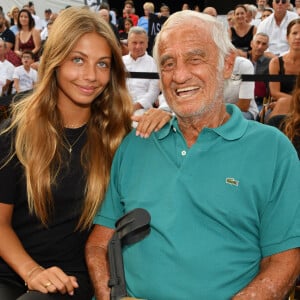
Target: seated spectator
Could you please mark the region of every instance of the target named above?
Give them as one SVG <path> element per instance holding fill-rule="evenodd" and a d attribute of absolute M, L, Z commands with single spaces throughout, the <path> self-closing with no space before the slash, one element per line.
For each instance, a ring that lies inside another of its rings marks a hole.
<path fill-rule="evenodd" d="M 170 10 L 169 6 L 168 6 L 165 4 L 163 4 L 160 8 L 160 10 L 158 14 L 159 18 L 161 16 L 167 17 L 167 19 L 170 15 Z"/>
<path fill-rule="evenodd" d="M 3 12 L 0 12 L 0 38 L 6 42 L 6 46 L 8 49 L 12 49 L 14 47 L 15 41 L 15 36 L 13 32 L 6 26 L 6 20 L 5 16 Z"/>
<path fill-rule="evenodd" d="M 49 20 L 48 19 L 47 25 L 42 31 L 40 35 L 41 39 L 41 41 L 42 45 L 47 38 L 49 33 L 48 31 L 49 27 L 48 25 L 52 25 L 55 19 L 57 18 L 58 14 L 56 13 L 52 13 Z"/>
<path fill-rule="evenodd" d="M 248 58 L 252 63 L 254 67 L 254 73 L 260 75 L 269 75 L 269 63 L 271 58 L 264 55 L 264 53 L 268 47 L 269 39 L 267 35 L 263 33 L 257 33 L 253 38 L 251 42 L 251 49 L 248 53 Z M 254 92 L 255 100 L 259 110 L 260 111 L 262 107 L 264 100 L 269 96 L 269 92 L 268 83 L 266 82 L 255 81 L 255 87 Z"/>
<path fill-rule="evenodd" d="M 134 26 L 137 26 L 139 18 L 134 12 L 135 11 L 134 6 L 134 2 L 131 0 L 126 0 L 124 3 L 123 14 L 118 20 L 118 26 L 119 30 L 124 30 L 124 19 L 129 18 L 131 18 Z"/>
<path fill-rule="evenodd" d="M 19 12 L 19 8 L 18 7 L 14 5 L 15 6 L 12 6 L 8 14 L 8 15 L 10 19 L 10 27 L 15 26 L 17 26 L 18 16 Z"/>
<path fill-rule="evenodd" d="M 128 34 L 131 27 L 133 27 L 133 22 L 131 18 L 126 18 L 124 21 L 124 30 L 119 32 L 120 39 L 122 51 L 122 55 L 127 55 L 129 53 L 128 46 Z"/>
<path fill-rule="evenodd" d="M 271 8 L 265 8 L 263 11 L 262 15 L 261 16 L 261 21 L 262 21 L 268 17 L 273 13 L 273 9 Z"/>
<path fill-rule="evenodd" d="M 289 46 L 287 42 L 286 35 L 286 30 L 289 22 L 298 17 L 297 13 L 288 11 L 290 0 L 282 1 L 284 0 L 273 0 L 272 4 L 274 11 L 274 13 L 260 23 L 257 29 L 257 32 L 262 32 L 266 33 L 269 37 L 269 47 L 267 50 L 267 55 L 271 57 L 278 56 L 283 54 L 289 50 Z"/>
<path fill-rule="evenodd" d="M 256 26 L 252 25 L 250 25 L 247 21 L 247 10 L 245 6 L 243 5 L 237 5 L 234 10 L 234 23 L 232 27 L 228 29 L 229 35 L 229 36 L 233 44 L 238 50 L 238 55 L 245 57 L 247 57 L 247 53 L 251 48 L 250 44 L 252 39 L 256 32 Z"/>
<path fill-rule="evenodd" d="M 289 51 L 285 54 L 281 56 L 272 58 L 269 65 L 269 73 L 276 75 L 295 75 L 299 74 L 300 66 L 300 46 L 299 42 L 300 28 L 300 18 L 292 20 L 288 25 L 286 35 L 287 42 L 289 46 Z M 291 95 L 295 85 L 296 76 L 291 80 L 290 78 L 281 80 L 281 82 L 270 82 L 270 89 L 271 95 L 275 102 L 271 106 L 272 112 L 270 113 L 270 117 L 279 114 L 285 114 L 289 112 L 289 108 L 291 99 Z"/>
<path fill-rule="evenodd" d="M 256 18 L 257 12 L 258 11 L 256 6 L 253 4 L 244 4 L 247 10 L 247 22 L 251 25 L 253 25 L 257 27 L 261 20 Z"/>
<path fill-rule="evenodd" d="M 289 111 L 286 115 L 278 115 L 274 116 L 268 120 L 267 124 L 270 125 L 275 126 L 284 132 L 289 139 L 290 139 L 294 146 L 298 154 L 300 160 L 300 75 L 297 75 L 296 85 L 291 97 L 291 103 Z"/>
<path fill-rule="evenodd" d="M 0 96 L 6 96 L 8 93 L 11 86 L 12 80 L 13 82 L 13 77 L 14 67 L 6 58 L 7 47 L 6 42 L 1 39 L 0 40 Z"/>
<path fill-rule="evenodd" d="M 206 7 L 203 11 L 203 13 L 210 15 L 214 17 L 217 17 L 217 10 L 213 7 Z"/>
<path fill-rule="evenodd" d="M 143 16 L 139 18 L 137 26 L 144 28 L 147 33 L 148 33 L 149 17 L 149 16 L 152 12 L 153 15 L 155 9 L 154 4 L 151 2 L 145 2 L 143 6 L 144 12 L 144 16 Z"/>
<path fill-rule="evenodd" d="M 117 28 L 110 20 L 110 13 L 108 8 L 103 8 L 105 7 L 101 8 L 100 9 L 98 12 L 101 18 L 103 18 L 109 25 L 114 33 L 116 38 L 119 44 L 120 42 L 120 38 L 119 33 Z"/>
<path fill-rule="evenodd" d="M 224 91 L 224 96 L 225 102 L 234 104 L 238 106 L 242 112 L 245 118 L 251 120 L 256 120 L 258 113 L 258 108 L 255 101 L 254 96 L 254 82 L 247 82 L 241 80 L 241 74 L 254 74 L 254 68 L 251 62 L 246 58 L 239 56 L 237 56 L 235 60 L 231 78 L 226 81 Z"/>
<path fill-rule="evenodd" d="M 262 20 L 262 16 L 263 12 L 266 7 L 267 3 L 267 0 L 256 0 L 257 9 L 256 18 L 257 19 L 261 20 L 260 21 Z"/>
<path fill-rule="evenodd" d="M 230 10 L 227 14 L 226 16 L 228 28 L 229 28 L 233 27 L 234 23 L 234 10 Z"/>
<path fill-rule="evenodd" d="M 16 36 L 16 40 L 14 50 L 17 55 L 19 59 L 18 65 L 21 65 L 21 55 L 24 50 L 31 50 L 35 56 L 35 60 L 38 60 L 38 53 L 40 49 L 41 45 L 41 41 L 40 32 L 35 27 L 35 22 L 30 12 L 26 9 L 22 9 L 19 13 L 18 20 L 18 25 L 19 31 Z"/>
<path fill-rule="evenodd" d="M 33 53 L 29 50 L 25 50 L 22 54 L 21 58 L 22 60 L 22 65 L 18 67 L 15 68 L 13 76 L 14 82 L 13 86 L 14 86 L 15 91 L 18 93 L 27 91 L 32 90 L 37 81 L 37 72 L 35 69 L 31 68 L 31 66 L 34 61 L 34 57 Z"/>
<path fill-rule="evenodd" d="M 153 72 L 157 73 L 157 67 L 155 62 L 153 58 L 148 54 L 146 50 L 148 46 L 148 37 L 146 31 L 140 27 L 135 26 L 130 29 L 128 36 L 128 44 L 129 54 L 124 56 L 123 57 L 123 61 L 128 72 Z M 134 111 L 141 109 L 147 110 L 152 107 L 158 96 L 160 91 L 159 84 L 159 80 L 153 79 L 127 78 L 127 86 L 130 93 L 132 97 L 134 107 Z"/>

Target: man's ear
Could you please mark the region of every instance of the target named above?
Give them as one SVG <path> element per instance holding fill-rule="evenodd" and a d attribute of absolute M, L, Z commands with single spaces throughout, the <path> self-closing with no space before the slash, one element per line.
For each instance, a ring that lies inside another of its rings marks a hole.
<path fill-rule="evenodd" d="M 236 56 L 237 56 L 235 51 L 231 51 L 226 57 L 225 60 L 223 74 L 224 79 L 226 79 L 230 78 L 233 69 L 234 63 Z"/>

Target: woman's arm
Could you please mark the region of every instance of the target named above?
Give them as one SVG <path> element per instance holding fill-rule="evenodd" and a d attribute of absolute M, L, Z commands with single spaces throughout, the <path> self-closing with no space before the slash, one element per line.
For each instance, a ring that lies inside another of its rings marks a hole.
<path fill-rule="evenodd" d="M 281 86 L 280 82 L 269 82 L 270 93 L 273 99 L 278 100 L 279 98 L 283 98 L 291 96 L 290 95 L 286 93 L 280 92 Z M 278 75 L 279 73 L 279 61 L 278 57 L 273 57 L 275 58 L 272 58 L 269 64 L 269 74 L 272 75 Z"/>
<path fill-rule="evenodd" d="M 41 47 L 41 41 L 40 32 L 37 30 L 36 29 L 32 29 L 32 34 L 35 47 L 32 51 L 34 54 L 37 54 Z"/>
<path fill-rule="evenodd" d="M 20 58 L 22 54 L 22 53 L 19 48 L 20 42 L 20 35 L 19 31 L 16 35 L 15 42 L 14 51 Z"/>
<path fill-rule="evenodd" d="M 75 277 L 66 275 L 62 270 L 57 267 L 53 267 L 45 269 L 41 266 L 27 253 L 13 229 L 11 223 L 14 207 L 13 205 L 9 204 L 0 203 L 0 234 L 1 238 L 0 249 L 0 255 L 3 259 L 26 283 L 30 290 L 36 290 L 45 293 L 50 293 L 59 292 L 63 294 L 67 292 L 68 294 L 73 295 L 74 293 L 74 288 L 78 288 L 78 285 Z"/>

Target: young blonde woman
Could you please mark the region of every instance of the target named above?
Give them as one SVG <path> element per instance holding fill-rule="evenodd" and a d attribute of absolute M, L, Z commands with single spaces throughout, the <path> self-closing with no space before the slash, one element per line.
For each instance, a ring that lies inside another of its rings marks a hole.
<path fill-rule="evenodd" d="M 109 178 L 112 158 L 116 149 L 123 138 L 131 129 L 132 104 L 125 83 L 125 71 L 116 39 L 108 24 L 94 13 L 88 10 L 74 7 L 63 10 L 55 21 L 45 47 L 39 69 L 40 81 L 32 94 L 14 106 L 11 120 L 2 125 L 0 140 L 0 299 L 11 300 L 32 300 L 63 299 L 86 300 L 92 299 L 93 292 L 84 258 L 84 246 L 92 225 L 92 221 L 104 195 Z"/>

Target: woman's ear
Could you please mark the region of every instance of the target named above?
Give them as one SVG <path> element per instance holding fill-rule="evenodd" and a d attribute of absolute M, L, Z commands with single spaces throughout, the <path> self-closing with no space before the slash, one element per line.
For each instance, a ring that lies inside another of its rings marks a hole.
<path fill-rule="evenodd" d="M 235 51 L 231 51 L 225 58 L 225 60 L 223 74 L 224 79 L 226 79 L 230 78 L 233 69 L 234 63 L 236 56 L 237 56 Z"/>

